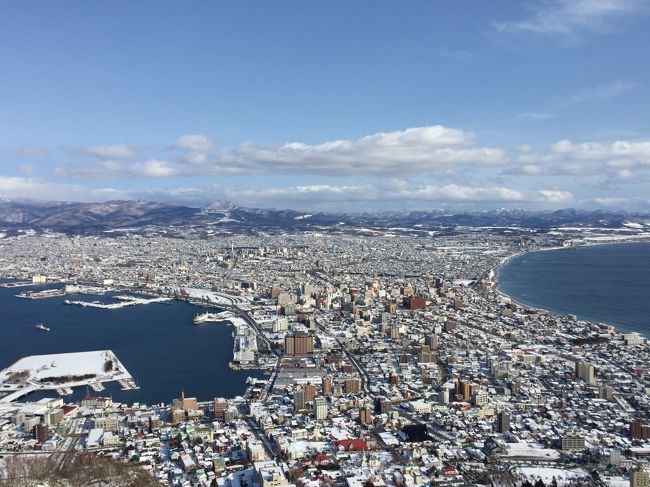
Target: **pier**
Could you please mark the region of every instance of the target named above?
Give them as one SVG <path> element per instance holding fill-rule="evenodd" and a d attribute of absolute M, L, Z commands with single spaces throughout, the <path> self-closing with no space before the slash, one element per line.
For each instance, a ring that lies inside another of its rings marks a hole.
<path fill-rule="evenodd" d="M 103 383 L 117 381 L 130 389 L 137 388 L 133 378 L 111 350 L 107 350 L 83 352 L 29 356 L 19 360 L 9 367 L 0 372 L 0 391 L 8 394 L 0 398 L 0 403 L 8 403 L 16 400 L 33 392 L 43 390 L 53 390 L 62 395 L 72 394 L 73 387 L 88 386 L 97 392 L 104 390 Z"/>
<path fill-rule="evenodd" d="M 104 309 L 118 309 L 126 307 L 144 304 L 159 303 L 167 302 L 172 300 L 172 298 L 163 297 L 151 298 L 143 298 L 128 296 L 117 296 L 113 299 L 118 299 L 120 302 L 106 304 L 106 303 L 82 301 L 78 300 L 74 301 L 69 300 L 65 300 L 63 304 L 85 307 Z"/>

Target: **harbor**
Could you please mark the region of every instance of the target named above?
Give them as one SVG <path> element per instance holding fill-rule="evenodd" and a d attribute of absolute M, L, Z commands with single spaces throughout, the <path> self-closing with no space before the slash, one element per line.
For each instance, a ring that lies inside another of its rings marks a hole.
<path fill-rule="evenodd" d="M 216 314 L 224 310 L 219 307 L 206 309 L 166 295 L 158 306 L 122 306 L 109 312 L 97 306 L 63 305 L 66 296 L 32 300 L 15 298 L 16 290 L 11 288 L 0 288 L 0 305 L 3 310 L 3 332 L 6 339 L 0 342 L 1 369 L 26 356 L 42 354 L 75 352 L 87 350 L 112 350 L 133 376 L 137 378 L 137 383 L 102 382 L 102 395 L 112 397 L 117 402 L 137 402 L 153 404 L 177 395 L 180 386 L 193 390 L 198 397 L 207 399 L 219 395 L 231 397 L 245 393 L 247 377 L 263 377 L 263 372 L 256 370 L 236 370 L 228 366 L 233 358 L 233 329 L 227 321 L 195 327 L 192 323 L 197 314 L 207 311 Z M 67 401 L 78 400 L 87 394 L 86 387 L 73 387 L 73 394 L 62 385 L 55 389 L 24 389 L 21 396 L 33 400 L 54 395 L 64 396 Z M 138 291 L 125 289 L 118 293 L 114 291 L 82 296 L 89 302 L 95 301 L 112 304 L 121 304 L 111 296 L 133 294 Z M 219 382 L 210 381 L 214 371 L 219 371 Z M 51 331 L 34 328 L 38 324 L 42 324 Z M 142 294 L 140 298 L 161 297 Z"/>

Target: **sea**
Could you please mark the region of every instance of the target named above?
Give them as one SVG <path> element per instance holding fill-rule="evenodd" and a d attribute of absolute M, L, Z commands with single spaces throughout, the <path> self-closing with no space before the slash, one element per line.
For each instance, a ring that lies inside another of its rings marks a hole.
<path fill-rule="evenodd" d="M 592 245 L 527 253 L 512 259 L 497 271 L 498 290 L 524 305 L 565 315 L 574 314 L 584 320 L 612 325 L 622 332 L 638 332 L 650 338 L 650 242 Z"/>
<path fill-rule="evenodd" d="M 187 397 L 196 397 L 200 400 L 210 400 L 216 397 L 234 397 L 245 392 L 247 377 L 264 378 L 263 371 L 234 371 L 227 366 L 232 356 L 234 328 L 227 322 L 207 323 L 194 326 L 193 317 L 205 309 L 182 301 L 146 304 L 114 309 L 91 308 L 63 304 L 64 299 L 109 302 L 113 292 L 102 295 L 77 295 L 32 300 L 14 296 L 22 290 L 34 290 L 61 287 L 53 286 L 14 288 L 0 288 L 0 371 L 24 356 L 109 349 L 113 351 L 137 382 L 140 389 L 123 391 L 117 382 L 103 384 L 106 390 L 99 393 L 85 387 L 76 388 L 73 394 L 63 397 L 70 402 L 80 399 L 89 392 L 93 395 L 112 396 L 115 402 L 148 404 L 167 403 L 180 396 L 183 391 Z M 28 395 L 27 400 L 36 400 L 46 397 L 58 397 L 57 391 L 39 391 Z M 43 322 L 51 331 L 39 331 L 34 326 Z"/>

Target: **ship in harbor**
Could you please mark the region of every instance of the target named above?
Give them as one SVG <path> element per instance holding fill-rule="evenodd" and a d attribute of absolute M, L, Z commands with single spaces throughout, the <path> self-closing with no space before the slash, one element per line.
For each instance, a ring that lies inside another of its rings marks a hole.
<path fill-rule="evenodd" d="M 40 323 L 36 325 L 35 328 L 42 331 L 50 331 L 50 328 L 41 323 Z"/>
<path fill-rule="evenodd" d="M 229 317 L 230 313 L 227 311 L 221 311 L 223 312 L 215 313 L 206 312 L 199 314 L 197 314 L 193 320 L 195 325 L 202 324 L 208 322 L 212 322 L 221 321 Z"/>

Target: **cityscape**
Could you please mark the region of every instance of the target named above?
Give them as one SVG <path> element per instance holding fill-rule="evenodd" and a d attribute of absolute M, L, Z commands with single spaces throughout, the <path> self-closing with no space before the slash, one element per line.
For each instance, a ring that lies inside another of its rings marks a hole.
<path fill-rule="evenodd" d="M 0 487 L 650 487 L 650 65 L 648 61 L 650 0 L 453 0 L 200 0 L 60 1 L 0 1 Z"/>
<path fill-rule="evenodd" d="M 648 364 L 650 348 L 644 335 L 520 305 L 497 289 L 498 269 L 516 255 L 548 248 L 570 249 L 612 238 L 608 229 L 535 231 L 523 228 L 469 228 L 426 238 L 386 234 L 369 237 L 315 232 L 290 235 L 167 238 L 158 235 L 76 236 L 49 233 L 0 240 L 4 285 L 16 300 L 47 300 L 66 297 L 58 306 L 97 307 L 107 315 L 122 307 L 164 307 L 166 300 L 183 300 L 196 305 L 196 317 L 184 327 L 229 327 L 231 334 L 230 368 L 263 371 L 264 377 L 246 381 L 234 397 L 218 396 L 220 371 L 209 371 L 214 397 L 195 397 L 185 384 L 178 384 L 178 397 L 160 398 L 156 404 L 119 402 L 103 392 L 105 382 L 118 381 L 126 390 L 137 388 L 137 374 L 112 351 L 31 356 L 0 372 L 3 459 L 47 458 L 75 466 L 75 455 L 90 452 L 136 464 L 164 485 L 388 485 L 514 485 L 541 480 L 547 485 L 626 485 L 644 474 L 650 434 Z M 87 393 L 72 404 L 65 398 L 77 386 Z M 118 292 L 108 305 L 86 297 Z M 626 240 L 647 241 L 647 231 L 637 228 Z M 46 397 L 30 402 L 29 392 L 47 391 Z M 56 329 L 32 333 L 56 334 Z"/>

